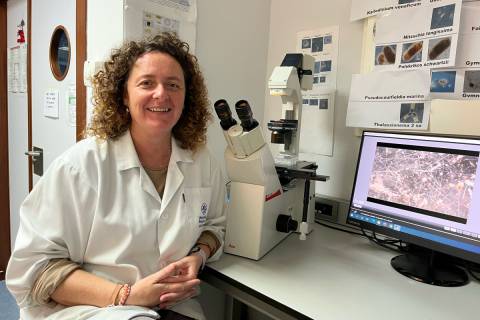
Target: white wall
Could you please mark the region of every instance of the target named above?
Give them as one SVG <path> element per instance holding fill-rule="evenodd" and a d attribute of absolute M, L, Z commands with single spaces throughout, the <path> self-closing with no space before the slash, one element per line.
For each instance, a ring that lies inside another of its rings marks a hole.
<path fill-rule="evenodd" d="M 118 47 L 123 41 L 123 0 L 89 0 L 87 3 L 87 60 L 92 61 L 102 61 L 108 58 L 112 48 Z M 91 101 L 92 91 L 90 87 L 87 87 L 87 123 L 89 123 L 92 112 L 92 105 Z"/>
<path fill-rule="evenodd" d="M 196 53 L 202 70 L 205 76 L 212 106 L 217 99 L 224 98 L 233 106 L 238 99 L 247 99 L 251 105 L 256 118 L 262 122 L 264 98 L 266 85 L 265 81 L 270 7 L 270 0 L 257 1 L 253 0 L 238 1 L 232 0 L 197 0 L 198 11 Z M 87 60 L 104 60 L 110 52 L 111 48 L 116 47 L 123 41 L 123 0 L 118 0 L 88 1 L 87 34 Z M 208 144 L 217 159 L 223 163 L 223 154 L 226 144 L 215 114 L 214 120 L 208 132 Z"/>
<path fill-rule="evenodd" d="M 8 92 L 8 107 L 9 171 L 10 209 L 10 218 L 11 244 L 12 250 L 14 244 L 19 225 L 19 208 L 21 203 L 28 193 L 28 158 L 23 154 L 28 148 L 28 108 L 27 93 L 12 93 Z M 16 34 L 17 26 L 23 18 L 27 25 L 27 0 L 11 0 L 7 2 L 7 47 L 16 46 Z M 27 37 L 27 27 L 25 24 L 24 31 Z"/>
<path fill-rule="evenodd" d="M 198 0 L 197 56 L 206 79 L 212 105 L 218 99 L 223 98 L 227 100 L 234 114 L 234 105 L 238 100 L 243 99 L 249 101 L 255 118 L 261 123 L 263 119 L 264 101 L 266 86 L 266 68 L 268 44 L 270 5 L 270 0 L 245 0 L 241 1 L 231 0 Z M 210 126 L 208 134 L 209 147 L 223 164 L 223 155 L 226 145 L 216 114 L 212 111 L 214 115 L 214 123 Z"/>
<path fill-rule="evenodd" d="M 279 0 L 271 0 L 269 44 L 267 66 L 267 77 L 272 71 L 274 67 L 280 64 L 286 52 L 296 52 L 296 33 L 299 31 L 339 25 L 339 49 L 337 83 L 337 91 L 335 99 L 334 148 L 333 157 L 321 156 L 301 157 L 302 160 L 315 161 L 318 165 L 317 174 L 328 175 L 332 178 L 327 182 L 317 182 L 316 187 L 317 194 L 346 199 L 350 197 L 357 158 L 359 139 L 354 136 L 354 129 L 344 127 L 351 79 L 351 75 L 360 71 L 361 50 L 363 25 L 361 21 L 352 23 L 349 21 L 351 0 L 339 0 L 335 1 L 323 0 L 299 0 L 295 1 Z M 264 129 L 267 133 L 266 125 L 269 120 L 279 120 L 281 115 L 281 100 L 277 97 L 271 97 L 267 95 L 265 100 Z"/>

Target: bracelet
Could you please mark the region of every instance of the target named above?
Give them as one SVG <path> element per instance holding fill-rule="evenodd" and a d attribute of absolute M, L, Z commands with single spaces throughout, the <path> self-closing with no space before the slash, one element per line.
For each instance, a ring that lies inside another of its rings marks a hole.
<path fill-rule="evenodd" d="M 131 290 L 131 286 L 129 284 L 125 284 L 121 287 L 120 294 L 120 299 L 118 305 L 122 306 L 125 305 L 126 302 L 130 294 Z"/>
<path fill-rule="evenodd" d="M 210 253 L 209 257 L 206 258 L 208 258 L 214 255 L 215 254 L 214 249 L 209 243 L 200 241 L 197 241 L 195 245 L 197 246 L 202 245 L 203 245 L 209 248 L 210 252 Z"/>
<path fill-rule="evenodd" d="M 109 300 L 110 301 L 110 305 L 109 303 L 108 307 L 115 306 L 116 299 L 123 285 L 117 284 L 112 292 L 112 294 Z"/>

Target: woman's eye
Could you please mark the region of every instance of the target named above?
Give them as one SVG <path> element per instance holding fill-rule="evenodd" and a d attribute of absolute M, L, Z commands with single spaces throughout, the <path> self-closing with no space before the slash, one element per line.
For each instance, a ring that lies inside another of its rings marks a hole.
<path fill-rule="evenodd" d="M 145 81 L 141 81 L 140 84 L 141 87 L 148 87 L 152 85 L 152 81 L 148 80 L 143 80 Z"/>
<path fill-rule="evenodd" d="M 177 90 L 181 88 L 181 86 L 179 84 L 175 83 L 168 83 L 167 85 L 169 88 Z"/>

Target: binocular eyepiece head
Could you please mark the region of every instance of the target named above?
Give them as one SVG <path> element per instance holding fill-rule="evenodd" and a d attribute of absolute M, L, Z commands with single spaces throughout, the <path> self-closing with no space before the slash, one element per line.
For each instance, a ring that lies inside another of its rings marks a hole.
<path fill-rule="evenodd" d="M 214 103 L 214 108 L 220 120 L 220 124 L 223 130 L 227 130 L 234 125 L 238 123 L 237 122 L 232 116 L 232 114 L 229 106 L 226 100 L 222 99 L 219 100 Z"/>
<path fill-rule="evenodd" d="M 253 129 L 258 126 L 258 122 L 253 118 L 253 114 L 251 108 L 249 104 L 246 100 L 240 100 L 235 104 L 235 108 L 238 116 L 241 122 L 241 126 L 243 127 L 244 131 L 249 131 Z M 215 102 L 214 107 L 217 114 L 220 120 L 220 124 L 223 130 L 227 130 L 234 125 L 237 124 L 236 120 L 232 117 L 232 113 L 228 104 L 226 100 L 220 99 Z"/>
<path fill-rule="evenodd" d="M 251 108 L 249 104 L 246 100 L 240 100 L 235 104 L 235 108 L 238 116 L 241 122 L 241 126 L 243 127 L 244 131 L 249 131 L 253 129 L 258 126 L 258 122 L 253 118 L 253 114 Z"/>

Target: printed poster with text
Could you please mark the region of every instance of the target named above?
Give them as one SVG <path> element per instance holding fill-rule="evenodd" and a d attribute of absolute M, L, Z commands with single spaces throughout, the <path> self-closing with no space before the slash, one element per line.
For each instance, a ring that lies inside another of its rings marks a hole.
<path fill-rule="evenodd" d="M 472 6 L 472 4 L 464 4 L 462 10 L 460 28 L 460 32 L 458 40 L 456 61 L 455 68 L 435 69 L 431 71 L 431 86 L 430 88 L 432 99 L 476 100 L 480 100 L 480 6 Z"/>
<path fill-rule="evenodd" d="M 462 5 L 460 0 L 438 0 L 417 8 L 409 8 L 393 14 L 379 17 L 376 24 L 374 60 L 375 70 L 404 70 L 425 68 L 427 69 L 454 66 L 456 55 Z"/>
<path fill-rule="evenodd" d="M 125 38 L 129 40 L 139 39 L 152 36 L 162 32 L 173 32 L 189 44 L 191 52 L 195 53 L 197 12 L 197 0 L 125 0 L 125 7 L 124 19 L 125 27 Z"/>
<path fill-rule="evenodd" d="M 297 51 L 306 54 L 313 56 L 315 60 L 313 74 L 313 87 L 311 91 L 302 91 L 303 104 L 302 109 L 300 137 L 300 152 L 304 153 L 333 156 L 334 130 L 334 101 L 336 86 L 338 51 L 338 42 L 339 26 L 334 26 L 320 29 L 304 31 L 297 33 Z"/>
<path fill-rule="evenodd" d="M 402 72 L 392 71 L 386 71 L 374 72 L 366 74 L 356 74 L 352 76 L 352 80 L 346 119 L 346 126 L 351 127 L 373 128 L 378 129 L 415 130 L 426 130 L 428 126 L 431 102 L 429 92 L 429 84 L 430 74 L 428 70 L 418 69 L 420 70 L 410 70 Z"/>
<path fill-rule="evenodd" d="M 418 8 L 425 4 L 429 4 L 430 0 L 352 0 L 351 11 L 351 15 L 350 20 L 353 21 L 377 15 L 381 14 L 385 14 L 389 13 L 394 14 L 408 8 Z"/>

